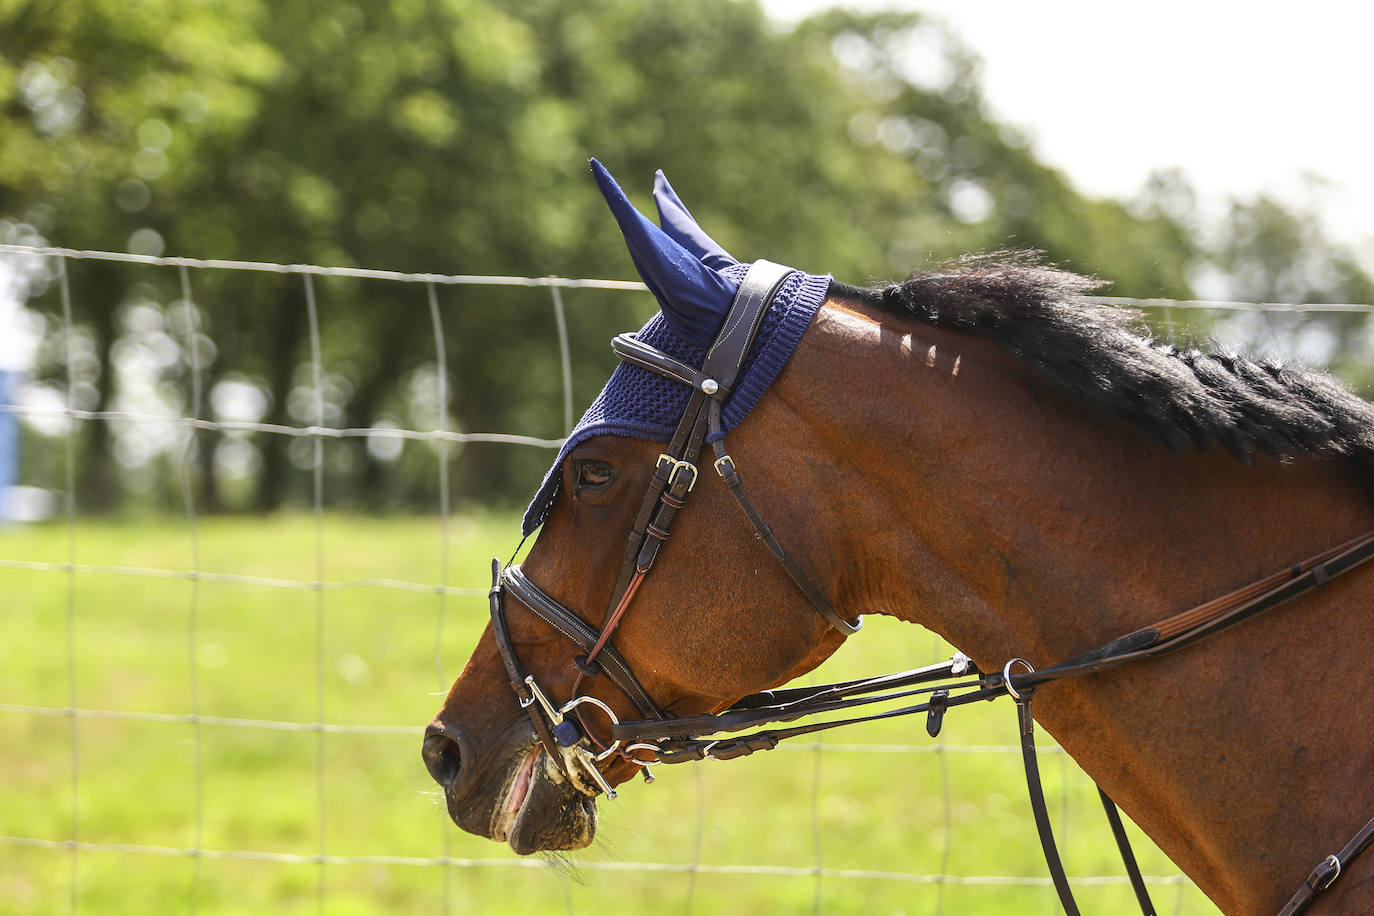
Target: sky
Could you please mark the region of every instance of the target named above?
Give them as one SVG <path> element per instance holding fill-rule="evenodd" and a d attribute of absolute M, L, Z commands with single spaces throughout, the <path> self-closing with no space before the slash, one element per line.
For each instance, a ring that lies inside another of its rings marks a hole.
<path fill-rule="evenodd" d="M 982 82 L 991 114 L 1026 131 L 1041 160 L 1064 171 L 1079 189 L 1099 196 L 1130 197 L 1154 169 L 1180 168 L 1216 213 L 1228 195 L 1276 194 L 1289 201 L 1312 200 L 1336 238 L 1349 243 L 1369 268 L 1374 268 L 1374 59 L 1368 45 L 1374 30 L 1374 5 L 1340 0 L 1308 0 L 1300 5 L 1227 2 L 1220 0 L 1155 0 L 1146 4 L 1125 4 L 1104 0 L 1042 0 L 1032 3 L 997 0 L 855 0 L 842 4 L 820 0 L 762 0 L 769 16 L 786 23 L 828 6 L 917 9 L 942 18 L 983 61 Z M 1320 186 L 1304 181 L 1304 175 L 1320 176 Z"/>

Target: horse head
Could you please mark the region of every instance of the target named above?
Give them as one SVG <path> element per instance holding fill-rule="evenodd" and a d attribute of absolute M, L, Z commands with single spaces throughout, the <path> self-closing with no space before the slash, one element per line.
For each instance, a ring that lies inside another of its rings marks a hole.
<path fill-rule="evenodd" d="M 613 745 L 610 722 L 715 712 L 750 694 L 789 680 L 821 663 L 844 639 L 791 582 L 737 508 L 704 451 L 705 413 L 689 459 L 662 457 L 689 402 L 707 399 L 687 385 L 636 364 L 627 357 L 569 437 L 525 516 L 524 532 L 540 531 L 517 575 L 526 591 L 503 589 L 501 617 L 509 637 L 489 627 L 428 730 L 423 750 L 426 764 L 445 792 L 451 817 L 469 831 L 507 842 L 518 852 L 580 848 L 590 842 L 596 825 L 594 798 L 639 773 L 647 752 L 626 750 L 623 743 L 594 763 L 574 760 L 537 727 L 576 697 L 591 697 L 575 713 L 586 744 L 602 754 Z M 661 226 L 640 215 L 599 162 L 592 170 L 622 230 L 635 265 L 661 310 L 631 341 L 698 369 L 718 336 L 748 270 L 701 230 L 660 171 L 653 188 Z M 719 418 L 723 432 L 750 416 L 730 445 L 745 468 L 756 453 L 769 456 L 754 478 L 769 490 L 768 519 L 784 530 L 815 529 L 816 499 L 804 496 L 829 473 L 771 445 L 804 434 L 791 410 L 764 397 L 824 298 L 830 279 L 787 270 L 742 365 Z M 614 614 L 614 634 L 604 650 L 632 672 L 644 696 L 632 696 L 578 643 L 532 611 L 531 586 L 599 633 Z M 645 528 L 661 531 L 660 500 L 686 499 L 691 503 L 672 527 L 672 544 L 657 539 L 652 559 L 643 560 Z M 503 638 L 542 699 L 514 689 L 499 647 Z M 649 519 L 639 518 L 653 489 Z"/>

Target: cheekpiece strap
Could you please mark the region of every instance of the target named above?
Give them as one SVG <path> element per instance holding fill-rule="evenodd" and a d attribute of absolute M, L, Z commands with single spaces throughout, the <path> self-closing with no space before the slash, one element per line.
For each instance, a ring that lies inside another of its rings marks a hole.
<path fill-rule="evenodd" d="M 513 594 L 535 614 L 584 651 L 590 650 L 597 640 L 598 633 L 575 615 L 568 611 L 531 582 L 518 565 L 506 568 L 500 575 L 501 586 Z M 600 653 L 606 672 L 647 718 L 664 718 L 664 714 L 654 702 L 624 661 L 610 646 L 604 646 Z"/>
<path fill-rule="evenodd" d="M 752 264 L 742 281 L 729 314 L 716 339 L 707 354 L 702 367 L 702 374 L 717 383 L 722 394 L 732 390 L 763 317 L 782 284 L 795 271 L 789 267 L 761 259 Z"/>

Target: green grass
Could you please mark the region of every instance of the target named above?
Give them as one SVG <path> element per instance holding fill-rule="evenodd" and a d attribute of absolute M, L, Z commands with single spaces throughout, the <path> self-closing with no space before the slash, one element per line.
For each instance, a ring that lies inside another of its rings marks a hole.
<path fill-rule="evenodd" d="M 1046 876 L 1016 753 L 974 753 L 960 748 L 1014 744 L 1014 711 L 1004 702 L 951 711 L 940 743 L 926 738 L 921 719 L 900 720 L 829 733 L 819 744 L 732 761 L 659 768 L 656 785 L 628 785 L 618 801 L 601 804 L 602 826 L 594 848 L 562 860 L 519 860 L 504 847 L 453 829 L 418 756 L 420 734 L 486 623 L 485 601 L 375 586 L 314 590 L 97 572 L 0 567 L 0 704 L 179 715 L 193 711 L 192 671 L 201 715 L 312 723 L 322 702 L 327 723 L 408 726 L 408 734 L 329 734 L 176 722 L 66 717 L 0 709 L 0 835 L 60 843 L 73 837 L 97 846 L 195 847 L 216 851 L 357 857 L 452 857 L 481 861 L 447 868 L 381 863 L 321 864 L 0 843 L 0 914 L 61 913 L 87 913 L 316 913 L 321 894 L 327 913 L 597 913 L 608 908 L 676 913 L 812 913 L 865 914 L 1057 912 L 1048 886 L 944 883 L 839 875 L 718 873 L 711 868 L 841 869 L 900 875 Z M 442 581 L 440 522 L 433 518 L 370 518 L 330 515 L 322 526 L 323 580 Z M 316 578 L 316 528 L 308 514 L 279 517 L 202 519 L 195 540 L 202 571 L 308 582 Z M 1092 786 L 1063 754 L 1048 753 L 1041 765 L 1070 875 L 1122 874 Z M 80 566 L 189 570 L 194 543 L 185 521 L 80 521 L 71 558 Z M 896 670 L 947 657 L 949 649 L 918 628 L 876 618 L 816 675 L 826 679 Z M 508 553 L 518 524 L 515 516 L 474 514 L 451 522 L 448 585 L 484 587 L 490 555 Z M 70 558 L 66 525 L 0 528 L 0 560 L 60 565 Z M 1134 905 L 1128 887 L 1080 886 L 1079 905 L 1091 913 L 1129 912 Z M 1191 886 L 1154 886 L 1160 912 L 1215 913 Z M 1146 875 L 1177 875 L 1177 869 L 1132 827 Z M 844 748 L 854 744 L 916 746 L 921 752 L 867 753 Z M 317 671 L 317 614 L 323 622 L 322 669 Z"/>

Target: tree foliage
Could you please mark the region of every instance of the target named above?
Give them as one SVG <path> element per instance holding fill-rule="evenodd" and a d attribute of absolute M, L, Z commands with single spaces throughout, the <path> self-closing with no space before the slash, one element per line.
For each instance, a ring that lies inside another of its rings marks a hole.
<path fill-rule="evenodd" d="M 634 277 L 616 232 L 585 172 L 588 155 L 601 157 L 637 195 L 663 167 L 711 234 L 743 259 L 764 256 L 855 282 L 898 279 L 927 262 L 972 250 L 1026 246 L 1110 282 L 1116 295 L 1189 296 L 1189 274 L 1208 254 L 1168 201 L 1167 182 L 1135 203 L 1086 198 L 1007 126 L 986 115 L 976 62 L 946 30 L 916 14 L 825 13 L 784 32 L 747 1 L 650 4 L 622 0 L 501 4 L 484 0 L 359 0 L 331 5 L 230 0 L 0 0 L 0 228 L 11 237 L 36 235 L 70 247 L 450 273 Z M 518 431 L 552 438 L 562 433 L 561 385 L 548 291 L 461 287 L 438 289 L 451 400 L 439 406 L 435 347 L 424 287 L 337 279 L 315 281 L 323 354 L 322 406 L 312 377 L 305 286 L 299 277 L 201 272 L 192 276 L 195 311 L 188 329 L 176 272 L 85 263 L 71 267 L 72 300 L 89 361 L 80 406 L 108 411 L 151 389 L 173 416 L 192 411 L 190 333 L 200 333 L 206 417 L 245 412 L 267 423 Z M 267 509 L 311 495 L 313 444 L 304 438 L 215 432 L 195 441 L 204 505 Z M 412 442 L 399 453 L 355 439 L 325 443 L 326 491 L 337 504 L 433 506 L 436 451 Z M 165 469 L 181 461 L 176 438 L 140 445 L 136 428 L 91 422 L 81 426 L 82 495 L 90 507 L 113 507 L 132 490 L 177 497 Z M 585 405 L 612 367 L 606 337 L 642 321 L 651 305 L 640 295 L 567 291 L 576 399 Z M 460 457 L 459 495 L 518 499 L 549 456 L 526 449 L 470 445 Z M 1239 223 L 1219 263 L 1241 275 L 1246 257 L 1269 265 L 1264 231 L 1247 234 Z M 49 341 L 34 379 L 56 391 L 68 384 L 64 349 Z M 61 305 L 52 286 L 32 301 L 55 332 Z"/>

